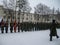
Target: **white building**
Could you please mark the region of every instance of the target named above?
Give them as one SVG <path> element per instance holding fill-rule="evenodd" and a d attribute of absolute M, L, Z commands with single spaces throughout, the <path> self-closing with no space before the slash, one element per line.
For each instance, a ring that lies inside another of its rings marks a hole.
<path fill-rule="evenodd" d="M 20 22 L 22 23 L 23 22 L 30 22 L 34 23 L 41 22 L 48 22 L 48 23 L 52 21 L 52 19 L 54 19 L 58 21 L 59 23 L 60 21 L 60 15 L 55 15 L 51 14 L 47 15 L 42 15 L 30 13 L 24 13 L 22 12 L 19 17 L 18 13 L 16 13 L 16 15 L 12 15 L 14 17 L 16 16 L 16 20 L 19 21 L 18 18 L 20 18 Z M 9 15 L 4 14 L 3 6 L 0 6 L 0 17 L 3 17 L 6 22 L 7 16 L 9 16 L 11 15 L 8 14 Z M 10 16 L 8 19 L 9 23 L 11 18 L 10 19 Z M 13 19 L 14 22 L 14 18 Z"/>
<path fill-rule="evenodd" d="M 3 17 L 5 15 L 3 11 L 3 7 L 4 6 L 0 5 L 0 17 Z"/>

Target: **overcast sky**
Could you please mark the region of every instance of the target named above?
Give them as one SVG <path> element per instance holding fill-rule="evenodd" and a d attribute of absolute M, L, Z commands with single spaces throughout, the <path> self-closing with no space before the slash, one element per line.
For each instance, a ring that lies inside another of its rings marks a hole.
<path fill-rule="evenodd" d="M 28 0 L 30 4 L 31 8 L 32 6 L 32 11 L 31 12 L 35 11 L 34 10 L 34 8 L 37 4 L 41 3 L 46 5 L 50 7 L 51 8 L 55 7 L 57 10 L 59 8 L 60 10 L 60 0 Z M 0 4 L 2 4 L 2 0 L 0 0 Z"/>

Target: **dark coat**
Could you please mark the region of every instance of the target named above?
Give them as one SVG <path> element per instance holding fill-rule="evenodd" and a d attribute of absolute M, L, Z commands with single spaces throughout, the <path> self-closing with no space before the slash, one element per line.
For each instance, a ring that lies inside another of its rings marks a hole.
<path fill-rule="evenodd" d="M 1 27 L 1 21 L 0 23 L 0 29 Z"/>
<path fill-rule="evenodd" d="M 8 30 L 8 22 L 6 22 L 5 25 L 5 30 Z"/>
<path fill-rule="evenodd" d="M 11 21 L 10 26 L 10 30 L 13 30 L 13 23 Z"/>
<path fill-rule="evenodd" d="M 1 30 L 4 30 L 4 22 L 2 20 L 1 25 Z"/>
<path fill-rule="evenodd" d="M 18 30 L 20 30 L 21 26 L 20 27 L 20 22 L 18 22 Z"/>
<path fill-rule="evenodd" d="M 16 32 L 17 24 L 15 20 L 14 25 L 14 32 Z"/>
<path fill-rule="evenodd" d="M 50 27 L 50 36 L 56 36 L 57 35 L 57 31 L 56 30 L 57 24 L 56 23 L 52 23 Z"/>

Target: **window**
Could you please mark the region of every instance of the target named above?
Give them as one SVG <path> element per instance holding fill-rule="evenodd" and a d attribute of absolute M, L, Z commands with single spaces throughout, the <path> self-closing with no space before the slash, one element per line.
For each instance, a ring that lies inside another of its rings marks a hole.
<path fill-rule="evenodd" d="M 14 15 L 12 18 L 14 19 Z"/>
<path fill-rule="evenodd" d="M 46 20 L 49 21 L 49 19 Z"/>
<path fill-rule="evenodd" d="M 24 19 L 24 18 L 25 17 L 21 18 Z"/>
<path fill-rule="evenodd" d="M 32 21 L 32 18 L 31 19 Z"/>
<path fill-rule="evenodd" d="M 28 20 L 28 18 L 25 19 Z"/>
<path fill-rule="evenodd" d="M 3 12 L 6 13 L 6 11 Z"/>
<path fill-rule="evenodd" d="M 39 18 L 36 19 L 39 20 Z"/>
<path fill-rule="evenodd" d="M 20 19 L 19 16 L 18 19 Z"/>
<path fill-rule="evenodd" d="M 27 15 L 28 17 L 28 14 Z"/>
<path fill-rule="evenodd" d="M 10 19 L 10 16 L 8 16 L 8 19 Z"/>
<path fill-rule="evenodd" d="M 4 20 L 6 17 L 7 16 L 4 16 Z"/>

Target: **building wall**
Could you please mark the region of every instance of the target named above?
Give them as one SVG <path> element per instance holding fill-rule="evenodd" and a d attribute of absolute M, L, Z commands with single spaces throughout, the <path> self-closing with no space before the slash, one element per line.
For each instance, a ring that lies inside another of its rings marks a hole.
<path fill-rule="evenodd" d="M 20 15 L 20 16 L 18 16 L 18 11 L 15 16 L 16 16 L 17 23 L 19 21 L 18 18 L 18 17 L 20 17 L 20 21 L 21 23 L 24 22 L 30 22 L 34 23 L 41 22 L 48 22 L 48 23 L 52 21 L 52 19 L 54 19 L 58 21 L 60 24 L 60 15 L 50 15 L 52 14 L 46 15 L 41 15 L 30 13 L 23 13 L 23 11 Z M 5 16 L 4 20 L 6 21 L 7 19 L 7 15 L 5 13 L 4 15 L 3 6 L 0 6 L 0 17 L 4 17 Z M 8 18 L 9 22 L 11 21 L 10 17 L 9 20 Z M 14 19 L 13 20 L 14 22 Z"/>
<path fill-rule="evenodd" d="M 0 5 L 0 17 L 3 17 L 5 15 L 3 11 L 3 7 L 4 6 Z"/>
<path fill-rule="evenodd" d="M 25 14 L 21 13 L 20 16 L 20 22 L 34 22 L 34 14 L 30 13 L 23 13 Z M 17 15 L 16 15 L 16 16 L 17 21 L 19 16 Z"/>

